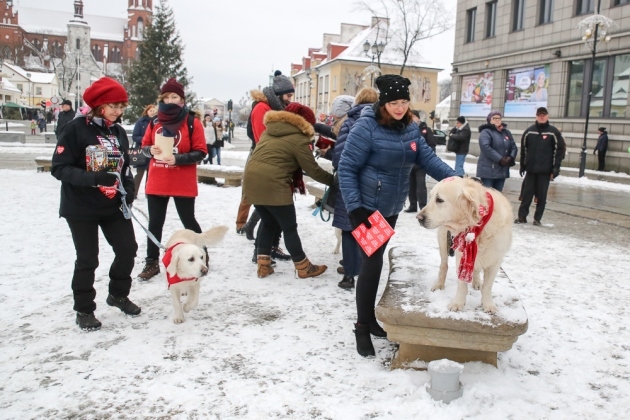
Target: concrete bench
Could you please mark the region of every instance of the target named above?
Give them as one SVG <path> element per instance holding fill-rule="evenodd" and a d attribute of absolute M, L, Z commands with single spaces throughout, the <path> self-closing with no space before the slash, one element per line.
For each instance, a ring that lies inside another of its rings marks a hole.
<path fill-rule="evenodd" d="M 212 184 L 217 184 L 216 178 L 220 178 L 225 180 L 224 186 L 241 186 L 244 168 L 236 166 L 210 165 L 197 165 L 197 174 L 198 182 Z"/>
<path fill-rule="evenodd" d="M 431 361 L 446 358 L 460 363 L 478 361 L 497 366 L 497 352 L 508 351 L 521 334 L 526 333 L 528 326 L 527 315 L 516 290 L 502 269 L 495 279 L 492 292 L 494 302 L 498 308 L 497 314 L 493 315 L 484 312 L 481 306 L 481 292 L 470 287 L 465 310 L 460 312 L 452 312 L 447 309 L 448 302 L 454 297 L 457 286 L 455 258 L 449 258 L 449 270 L 445 290 L 431 291 L 431 287 L 437 278 L 440 260 L 437 249 L 407 246 L 392 248 L 389 252 L 390 270 L 388 283 L 376 310 L 376 316 L 383 324 L 389 340 L 400 343 L 399 348 L 392 361 L 391 368 L 411 368 L 422 369 Z"/>
<path fill-rule="evenodd" d="M 315 181 L 310 181 L 306 182 L 306 188 L 309 194 L 315 197 L 315 201 L 321 200 L 325 192 L 326 185 L 325 187 L 325 185 Z"/>
<path fill-rule="evenodd" d="M 55 133 L 53 132 L 48 132 L 44 134 L 44 143 L 49 144 L 55 144 L 57 143 L 57 139 Z"/>
<path fill-rule="evenodd" d="M 37 167 L 37 172 L 50 172 L 51 170 L 52 162 L 52 158 L 44 157 L 36 157 L 35 160 Z"/>
<path fill-rule="evenodd" d="M 26 136 L 24 132 L 18 131 L 0 131 L 0 142 L 12 142 L 16 143 L 18 142 L 23 144 L 26 143 Z"/>

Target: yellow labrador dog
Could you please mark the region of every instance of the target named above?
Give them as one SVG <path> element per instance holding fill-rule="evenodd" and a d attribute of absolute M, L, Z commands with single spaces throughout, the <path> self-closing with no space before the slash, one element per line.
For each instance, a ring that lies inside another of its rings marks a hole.
<path fill-rule="evenodd" d="M 228 230 L 228 226 L 217 226 L 201 234 L 197 234 L 191 230 L 184 229 L 176 231 L 170 238 L 165 245 L 167 249 L 162 260 L 166 268 L 167 278 L 174 308 L 174 323 L 179 324 L 184 322 L 184 312 L 188 312 L 198 306 L 200 279 L 208 273 L 207 252 L 205 248 L 217 245 L 223 238 Z M 187 294 L 187 299 L 182 308 L 180 297 Z"/>
<path fill-rule="evenodd" d="M 511 246 L 513 221 L 511 204 L 499 191 L 483 187 L 478 181 L 467 178 L 446 178 L 434 186 L 431 192 L 429 202 L 418 214 L 417 218 L 422 226 L 429 229 L 438 228 L 438 240 L 440 247 L 441 264 L 437 280 L 432 287 L 432 291 L 444 288 L 448 265 L 447 230 L 452 233 L 458 270 L 458 286 L 456 295 L 448 306 L 448 310 L 459 311 L 464 309 L 468 288 L 468 284 L 471 280 L 475 289 L 481 288 L 483 311 L 496 314 L 497 308 L 492 299 L 492 285 L 505 255 Z M 481 286 L 480 275 L 483 270 L 483 283 Z"/>

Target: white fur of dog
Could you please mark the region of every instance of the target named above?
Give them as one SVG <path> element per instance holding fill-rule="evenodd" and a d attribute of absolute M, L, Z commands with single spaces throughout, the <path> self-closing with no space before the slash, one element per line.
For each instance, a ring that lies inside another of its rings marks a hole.
<path fill-rule="evenodd" d="M 492 285 L 505 255 L 511 246 L 513 221 L 511 204 L 499 191 L 486 188 L 474 180 L 465 178 L 448 178 L 435 185 L 431 192 L 429 202 L 417 215 L 420 224 L 426 228 L 438 228 L 438 238 L 441 262 L 438 277 L 431 290 L 444 289 L 448 265 L 447 231 L 450 231 L 453 237 L 469 228 L 478 224 L 482 217 L 479 211 L 480 206 L 488 207 L 486 192 L 490 193 L 494 202 L 494 211 L 488 222 L 477 238 L 478 251 L 473 272 L 473 287 L 481 290 L 482 297 L 481 301 L 484 311 L 496 314 L 497 308 L 492 299 Z M 464 310 L 468 289 L 466 281 L 459 280 L 456 295 L 448 306 L 448 310 L 459 311 Z M 456 251 L 456 263 L 459 268 L 462 253 Z M 482 269 L 484 274 L 482 285 L 480 279 Z"/>
<path fill-rule="evenodd" d="M 170 276 L 176 275 L 181 278 L 195 278 L 195 280 L 183 281 L 170 285 L 170 290 L 174 312 L 174 323 L 179 324 L 184 322 L 184 312 L 188 312 L 196 307 L 199 301 L 200 279 L 208 273 L 209 263 L 206 259 L 206 253 L 203 247 L 209 247 L 216 246 L 223 238 L 228 230 L 228 226 L 216 226 L 201 234 L 197 234 L 193 230 L 184 229 L 174 232 L 165 245 L 167 249 L 176 244 L 181 243 L 173 248 L 171 261 L 166 269 Z M 182 308 L 180 297 L 187 294 L 187 299 Z"/>
<path fill-rule="evenodd" d="M 342 230 L 338 228 L 333 228 L 335 229 L 336 243 L 335 247 L 333 251 L 333 254 L 339 254 L 342 241 Z"/>

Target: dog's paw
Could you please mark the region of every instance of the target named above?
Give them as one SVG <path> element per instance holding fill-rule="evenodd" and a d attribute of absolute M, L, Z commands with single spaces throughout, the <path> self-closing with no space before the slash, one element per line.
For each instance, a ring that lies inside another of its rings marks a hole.
<path fill-rule="evenodd" d="M 454 300 L 448 304 L 448 310 L 456 312 L 458 311 L 462 311 L 463 310 L 465 306 L 465 302 L 461 302 Z"/>
<path fill-rule="evenodd" d="M 478 280 L 473 279 L 472 286 L 474 290 L 480 290 L 481 288 L 481 282 Z"/>
<path fill-rule="evenodd" d="M 491 301 L 491 302 L 482 304 L 483 308 L 486 313 L 495 314 L 498 312 L 498 309 L 495 304 Z"/>
<path fill-rule="evenodd" d="M 437 290 L 444 290 L 444 283 L 437 281 L 439 282 L 434 283 L 432 287 L 431 286 L 431 291 L 433 292 Z"/>
<path fill-rule="evenodd" d="M 195 304 L 189 303 L 187 303 L 183 305 L 183 310 L 186 314 L 187 313 L 194 309 L 197 305 Z"/>
<path fill-rule="evenodd" d="M 180 324 L 184 322 L 184 318 L 182 317 L 174 317 L 173 322 L 176 324 Z"/>

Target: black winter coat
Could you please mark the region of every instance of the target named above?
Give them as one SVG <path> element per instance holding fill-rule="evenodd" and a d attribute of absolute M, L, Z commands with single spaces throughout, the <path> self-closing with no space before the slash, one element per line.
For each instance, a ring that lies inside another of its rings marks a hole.
<path fill-rule="evenodd" d="M 435 139 L 434 134 L 431 128 L 429 128 L 425 122 L 421 122 L 417 125 L 419 126 L 420 134 L 425 140 L 428 146 L 435 152 L 437 144 L 436 140 Z"/>
<path fill-rule="evenodd" d="M 559 170 L 566 151 L 566 144 L 560 132 L 553 126 L 548 123 L 542 124 L 535 123 L 524 131 L 521 142 L 520 169 L 533 174 L 552 174 L 555 167 Z"/>
<path fill-rule="evenodd" d="M 57 126 L 55 130 L 56 137 L 57 136 L 59 136 L 62 128 L 67 124 L 73 120 L 75 116 L 75 112 L 72 108 L 68 111 L 63 111 L 59 113 L 58 117 Z"/>
<path fill-rule="evenodd" d="M 57 144 L 52 159 L 51 174 L 61 182 L 60 216 L 68 219 L 85 220 L 92 220 L 112 216 L 121 211 L 121 194 L 117 192 L 109 197 L 104 193 L 103 189 L 96 186 L 96 172 L 86 171 L 86 147 L 90 145 L 102 145 L 120 151 L 123 161 L 118 169 L 121 175 L 123 186 L 128 195 L 133 197 L 135 192 L 134 182 L 129 169 L 128 140 L 125 130 L 117 123 L 108 128 L 104 127 L 85 117 L 78 117 L 66 125 L 58 137 Z"/>
<path fill-rule="evenodd" d="M 604 132 L 599 136 L 595 150 L 599 152 L 606 152 L 608 147 L 608 136 L 606 132 Z"/>
<path fill-rule="evenodd" d="M 471 131 L 467 121 L 459 129 L 455 128 L 451 131 L 448 142 L 449 146 L 448 150 L 456 154 L 463 155 L 468 154 L 471 137 Z"/>

